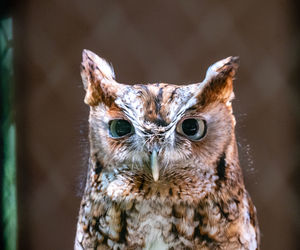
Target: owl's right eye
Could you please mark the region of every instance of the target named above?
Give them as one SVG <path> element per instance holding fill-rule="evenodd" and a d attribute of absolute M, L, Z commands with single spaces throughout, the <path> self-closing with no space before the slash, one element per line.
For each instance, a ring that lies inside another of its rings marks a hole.
<path fill-rule="evenodd" d="M 206 132 L 206 123 L 203 119 L 199 118 L 198 117 L 194 118 L 191 117 L 183 120 L 178 123 L 177 128 L 177 132 L 185 136 L 189 139 L 195 141 L 197 141 L 201 139 L 205 136 Z"/>
<path fill-rule="evenodd" d="M 111 120 L 109 123 L 109 125 L 110 135 L 115 138 L 119 138 L 124 136 L 128 134 L 130 134 L 134 132 L 134 129 L 131 123 L 126 120 L 121 119 L 117 119 L 115 120 Z"/>

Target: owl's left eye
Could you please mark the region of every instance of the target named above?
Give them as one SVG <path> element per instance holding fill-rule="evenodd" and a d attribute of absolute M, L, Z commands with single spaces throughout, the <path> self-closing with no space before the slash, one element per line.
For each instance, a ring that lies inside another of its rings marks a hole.
<path fill-rule="evenodd" d="M 119 138 L 124 136 L 126 135 L 134 132 L 134 129 L 131 123 L 126 120 L 121 119 L 117 119 L 115 120 L 111 120 L 109 123 L 109 128 L 111 136 L 115 138 Z"/>
<path fill-rule="evenodd" d="M 178 124 L 176 129 L 178 133 L 183 135 L 187 137 L 188 139 L 196 141 L 201 139 L 205 136 L 206 132 L 206 123 L 203 119 L 196 117 L 198 118 L 189 118 L 181 120 Z"/>

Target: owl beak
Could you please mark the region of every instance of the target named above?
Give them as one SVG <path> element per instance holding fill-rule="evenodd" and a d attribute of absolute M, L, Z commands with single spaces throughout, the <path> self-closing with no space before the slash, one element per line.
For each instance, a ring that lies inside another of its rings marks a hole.
<path fill-rule="evenodd" d="M 153 149 L 152 153 L 151 154 L 150 161 L 152 174 L 154 181 L 157 181 L 159 178 L 159 167 L 157 155 L 157 149 Z"/>

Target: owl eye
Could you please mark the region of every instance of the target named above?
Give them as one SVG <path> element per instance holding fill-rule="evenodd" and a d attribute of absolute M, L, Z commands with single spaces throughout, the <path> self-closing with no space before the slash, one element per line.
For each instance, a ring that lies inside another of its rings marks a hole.
<path fill-rule="evenodd" d="M 131 133 L 133 133 L 134 129 L 130 122 L 127 121 L 122 119 L 117 119 L 109 122 L 109 128 L 111 136 L 115 138 L 119 138 Z"/>
<path fill-rule="evenodd" d="M 203 120 L 199 118 L 188 118 L 179 122 L 177 126 L 177 132 L 183 135 L 185 135 L 188 139 L 193 140 L 199 140 L 205 136 L 206 132 L 206 122 Z"/>

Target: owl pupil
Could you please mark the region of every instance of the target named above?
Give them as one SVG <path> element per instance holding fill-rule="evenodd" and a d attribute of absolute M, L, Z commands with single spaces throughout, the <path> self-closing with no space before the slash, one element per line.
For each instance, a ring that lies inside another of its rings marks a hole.
<path fill-rule="evenodd" d="M 122 120 L 117 120 L 116 123 L 115 127 L 115 131 L 118 136 L 123 136 L 130 133 L 131 131 L 131 125 L 128 121 Z"/>
<path fill-rule="evenodd" d="M 199 126 L 197 120 L 195 119 L 187 119 L 183 121 L 182 126 L 182 130 L 187 136 L 191 136 L 195 135 L 198 131 L 199 130 Z"/>

